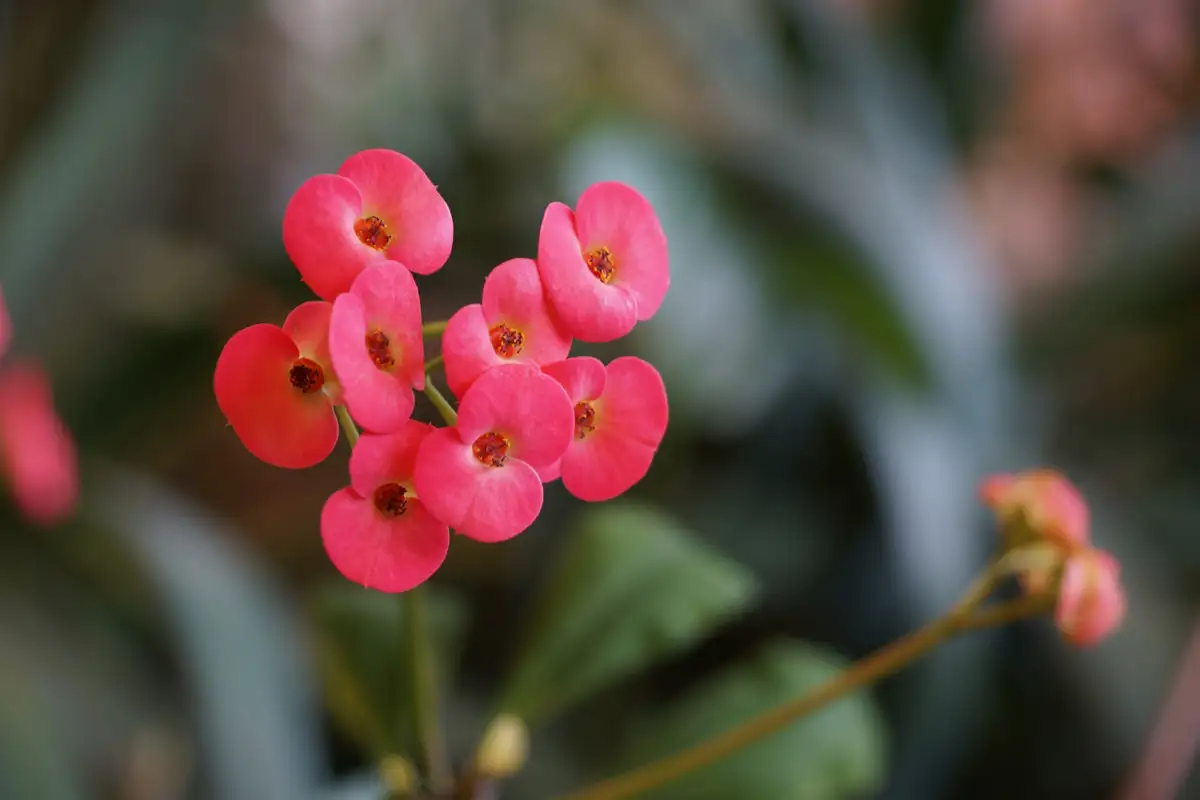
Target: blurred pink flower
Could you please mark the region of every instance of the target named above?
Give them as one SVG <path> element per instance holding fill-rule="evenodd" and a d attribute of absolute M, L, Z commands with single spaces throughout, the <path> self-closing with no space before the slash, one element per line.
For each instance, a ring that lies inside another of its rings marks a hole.
<path fill-rule="evenodd" d="M 1091 646 L 1105 638 L 1119 626 L 1126 612 L 1126 598 L 1120 582 L 1119 563 L 1109 553 L 1096 549 L 1085 549 L 1071 556 L 1066 562 L 1060 586 L 1055 616 L 1056 622 L 1064 638 L 1079 646 Z"/>
<path fill-rule="evenodd" d="M 0 373 L 0 462 L 8 479 L 17 505 L 28 518 L 39 524 L 51 524 L 62 520 L 74 510 L 78 492 L 77 458 L 73 441 L 55 412 L 49 381 L 41 369 L 29 362 L 5 367 Z M 0 296 L 0 355 L 4 355 L 11 338 L 11 320 Z"/>

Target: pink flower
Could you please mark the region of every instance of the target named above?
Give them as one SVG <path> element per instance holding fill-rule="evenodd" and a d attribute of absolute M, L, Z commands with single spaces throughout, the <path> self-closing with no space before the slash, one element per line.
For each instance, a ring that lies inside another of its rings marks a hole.
<path fill-rule="evenodd" d="M 1090 548 L 1079 551 L 1067 559 L 1062 576 L 1055 615 L 1057 625 L 1065 639 L 1079 646 L 1091 646 L 1108 636 L 1119 626 L 1125 615 L 1126 601 L 1119 574 L 1119 563 L 1107 552 Z"/>
<path fill-rule="evenodd" d="M 356 421 L 371 432 L 387 433 L 399 430 L 410 417 L 414 406 L 413 388 L 422 389 L 424 385 L 424 356 L 420 301 L 415 281 L 407 268 L 395 262 L 383 262 L 364 269 L 354 281 L 349 291 L 334 300 L 329 330 L 329 344 L 333 364 L 340 381 L 345 404 Z"/>
<path fill-rule="evenodd" d="M 78 490 L 77 459 L 73 442 L 54 410 L 49 382 L 40 370 L 30 365 L 20 365 L 6 368 L 0 375 L 0 455 L 18 506 L 28 518 L 43 525 L 61 520 L 74 510 Z"/>
<path fill-rule="evenodd" d="M 305 281 L 318 296 L 331 301 L 339 294 L 348 291 L 355 278 L 368 265 L 386 260 L 399 261 L 417 274 L 431 274 L 442 267 L 450 255 L 453 237 L 453 222 L 448 206 L 424 172 L 409 158 L 392 150 L 376 149 L 353 154 L 339 169 L 337 175 L 318 175 L 305 182 L 292 197 L 285 212 L 283 226 L 284 246 Z"/>
<path fill-rule="evenodd" d="M 1007 535 L 1014 536 L 1019 540 L 1032 539 L 1047 540 L 1069 551 L 1088 544 L 1090 522 L 1088 508 L 1077 488 L 1059 473 L 1046 469 L 1037 469 L 1011 475 L 996 475 L 985 479 L 979 489 L 984 503 L 994 510 Z"/>
<path fill-rule="evenodd" d="M 432 426 L 409 420 L 395 433 L 383 435 L 364 433 L 353 450 L 349 465 L 351 485 L 331 495 L 321 513 L 321 533 L 326 550 L 334 566 L 349 580 L 385 592 L 404 592 L 426 581 L 443 563 L 448 552 L 450 537 L 448 526 L 431 515 L 413 488 L 413 469 L 421 443 L 435 430 Z"/>
<path fill-rule="evenodd" d="M 12 325 L 2 293 L 0 293 L 0 355 L 7 352 L 12 336 Z"/>
<path fill-rule="evenodd" d="M 239 331 L 227 342 L 218 359 L 214 377 L 214 389 L 218 405 L 247 449 L 255 456 L 272 465 L 287 468 L 303 468 L 317 464 L 329 455 L 338 439 L 338 424 L 332 410 L 338 389 L 329 358 L 328 337 L 331 304 L 320 301 L 302 303 L 290 313 L 282 328 L 268 324 L 257 324 Z"/>
<path fill-rule="evenodd" d="M 649 202 L 633 188 L 618 182 L 597 182 L 584 191 L 574 211 L 560 203 L 551 203 L 544 215 L 538 245 L 538 265 L 548 297 L 566 333 L 585 342 L 608 342 L 629 333 L 637 322 L 650 319 L 657 312 L 670 284 L 666 237 Z"/>
<path fill-rule="evenodd" d="M 530 259 L 518 258 L 503 262 L 492 270 L 484 284 L 481 304 L 466 305 L 450 318 L 443 336 L 446 379 L 455 395 L 461 397 L 474 380 L 485 370 L 493 366 L 513 362 L 541 365 L 566 359 L 572 340 L 558 329 L 547 305 L 536 263 Z"/>
<path fill-rule="evenodd" d="M 551 480 L 560 473 L 565 487 L 571 494 L 585 501 L 596 502 L 611 499 L 625 492 L 644 477 L 663 438 L 668 422 L 668 403 L 663 381 L 654 367 L 638 358 L 624 357 L 614 360 L 606 367 L 593 357 L 578 357 L 544 367 L 544 371 L 563 385 L 574 408 L 574 437 L 560 462 L 538 472 L 544 480 Z"/>
<path fill-rule="evenodd" d="M 538 517 L 543 501 L 542 483 L 536 471 L 561 458 L 571 440 L 573 429 L 572 406 L 562 386 L 530 365 L 506 364 L 486 370 L 462 396 L 456 427 L 438 429 L 423 442 L 417 460 L 414 478 L 416 490 L 433 515 L 466 536 L 485 542 L 502 541 L 521 533 Z"/>

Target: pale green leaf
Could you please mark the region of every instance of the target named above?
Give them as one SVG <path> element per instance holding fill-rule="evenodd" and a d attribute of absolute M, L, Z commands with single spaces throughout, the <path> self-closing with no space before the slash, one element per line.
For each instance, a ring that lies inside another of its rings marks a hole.
<path fill-rule="evenodd" d="M 758 594 L 756 584 L 746 569 L 706 547 L 663 513 L 630 504 L 610 504 L 588 509 L 569 541 L 537 604 L 534 621 L 503 696 L 503 708 L 531 721 L 540 720 L 580 699 L 655 662 L 690 647 L 728 619 L 745 610 Z"/>
<path fill-rule="evenodd" d="M 646 800 L 827 800 L 863 796 L 879 785 L 884 770 L 885 750 L 883 723 L 870 696 L 862 692 L 845 698 L 724 759 L 645 795 Z M 652 715 L 637 726 L 626 751 L 625 767 L 637 766 L 680 751 L 786 701 L 799 697 L 838 674 L 846 665 L 843 659 L 825 650 L 790 640 L 769 644 L 750 660 L 735 665 L 693 690 L 667 710 Z"/>

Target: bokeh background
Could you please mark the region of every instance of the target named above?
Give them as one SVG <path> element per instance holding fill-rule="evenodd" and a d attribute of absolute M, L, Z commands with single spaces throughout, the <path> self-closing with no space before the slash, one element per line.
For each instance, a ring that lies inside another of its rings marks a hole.
<path fill-rule="evenodd" d="M 558 620 L 568 639 L 537 683 L 547 697 L 564 689 L 630 616 L 651 607 L 668 630 L 635 631 L 625 667 L 534 729 L 532 765 L 503 796 L 540 799 L 729 723 L 934 616 L 968 583 L 995 543 L 974 487 L 985 473 L 1047 463 L 1071 474 L 1091 500 L 1096 540 L 1121 558 L 1131 606 L 1123 631 L 1092 652 L 1068 649 L 1044 620 L 966 639 L 722 772 L 659 797 L 798 798 L 1200 798 L 1200 778 L 1187 779 L 1200 721 L 1197 590 L 1200 567 L 1200 134 L 1200 12 L 1190 0 L 577 0 L 0 0 L 0 279 L 16 325 L 17 350 L 51 370 L 58 403 L 83 452 L 85 501 L 72 524 L 40 531 L 6 510 L 0 542 L 0 798 L 376 798 L 374 759 L 396 742 L 396 602 L 347 585 L 324 558 L 316 521 L 325 496 L 346 483 L 344 448 L 317 469 L 288 473 L 255 461 L 225 426 L 210 391 L 213 365 L 224 341 L 243 325 L 281 319 L 308 294 L 281 248 L 281 212 L 295 187 L 361 149 L 387 146 L 412 156 L 440 187 L 456 218 L 452 261 L 420 284 L 429 321 L 477 299 L 485 272 L 508 257 L 534 254 L 542 209 L 600 178 L 627 180 L 654 202 L 671 242 L 673 286 L 660 313 L 623 342 L 578 352 L 640 354 L 660 367 L 672 401 L 672 425 L 651 474 L 607 516 L 550 487 L 543 519 L 512 543 L 484 548 L 459 541 L 434 583 L 445 716 L 455 757 L 467 758 L 527 638 L 541 591 L 590 526 L 671 530 L 661 561 L 618 558 L 607 608 Z M 692 560 L 727 593 L 692 578 Z"/>

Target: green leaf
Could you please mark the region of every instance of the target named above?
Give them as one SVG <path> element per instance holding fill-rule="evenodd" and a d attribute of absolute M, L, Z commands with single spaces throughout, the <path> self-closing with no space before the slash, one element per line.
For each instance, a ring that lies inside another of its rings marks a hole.
<path fill-rule="evenodd" d="M 374 759 L 395 752 L 410 752 L 415 744 L 415 732 L 410 728 L 411 715 L 406 712 L 412 679 L 405 632 L 403 596 L 368 590 L 341 580 L 324 586 L 315 594 L 314 614 L 318 624 L 318 650 L 330 711 L 340 728 Z M 451 684 L 469 612 L 461 596 L 427 587 L 428 617 L 440 690 Z"/>
<path fill-rule="evenodd" d="M 661 512 L 633 505 L 610 504 L 585 511 L 579 531 L 570 539 L 537 604 L 525 646 L 505 690 L 501 707 L 531 722 L 541 720 L 593 692 L 690 646 L 753 602 L 758 589 L 747 569 L 708 549 Z"/>
<path fill-rule="evenodd" d="M 847 697 L 734 754 L 645 796 L 657 800 L 783 800 L 790 798 L 821 800 L 863 795 L 878 787 L 884 771 L 885 749 L 882 719 L 869 696 L 860 692 Z M 706 682 L 664 712 L 658 713 L 637 726 L 625 754 L 627 768 L 636 766 L 676 753 L 773 707 L 804 694 L 840 672 L 847 665 L 842 658 L 811 645 L 783 640 L 766 645 L 754 658 L 734 666 Z"/>

